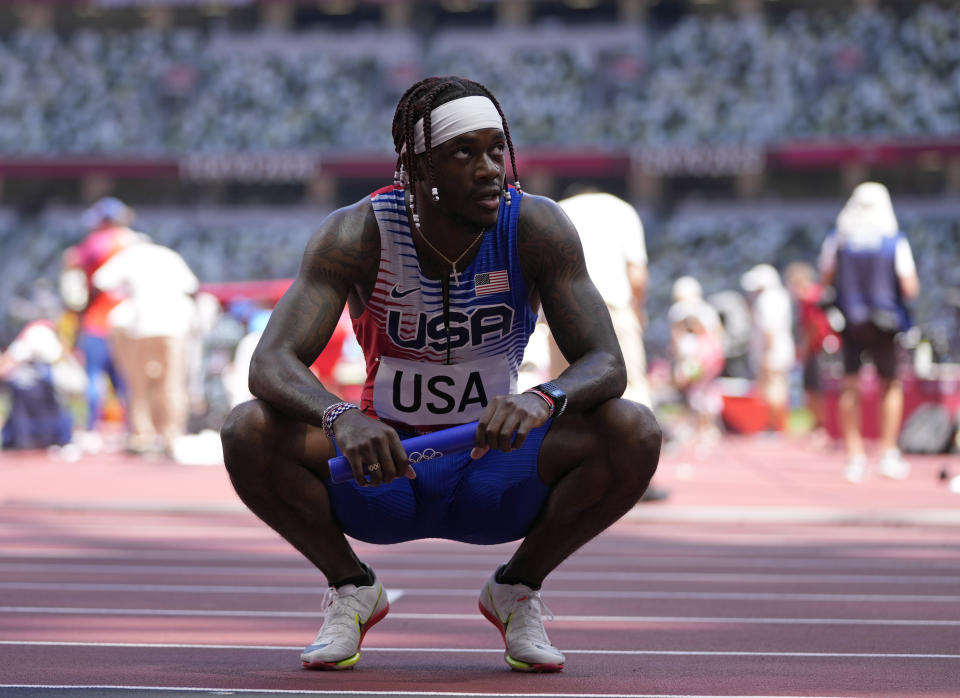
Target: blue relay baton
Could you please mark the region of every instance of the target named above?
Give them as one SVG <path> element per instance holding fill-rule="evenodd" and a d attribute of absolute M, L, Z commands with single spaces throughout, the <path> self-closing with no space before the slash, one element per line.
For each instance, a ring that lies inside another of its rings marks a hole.
<path fill-rule="evenodd" d="M 477 421 L 402 440 L 401 443 L 412 464 L 470 449 L 474 446 Z M 330 483 L 337 484 L 353 479 L 353 473 L 348 459 L 341 455 L 329 459 Z"/>

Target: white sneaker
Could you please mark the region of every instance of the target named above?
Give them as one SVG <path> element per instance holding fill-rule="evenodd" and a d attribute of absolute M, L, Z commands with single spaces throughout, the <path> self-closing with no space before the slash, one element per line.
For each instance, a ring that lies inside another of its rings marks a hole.
<path fill-rule="evenodd" d="M 879 471 L 882 476 L 890 479 L 903 480 L 909 476 L 910 470 L 910 465 L 902 457 L 899 450 L 892 449 L 885 452 L 881 458 L 879 464 Z"/>
<path fill-rule="evenodd" d="M 843 475 L 844 479 L 852 483 L 857 483 L 863 480 L 866 473 L 866 466 L 867 464 L 865 455 L 857 455 L 849 458 L 844 468 Z"/>
<path fill-rule="evenodd" d="M 390 608 L 387 594 L 374 574 L 374 583 L 370 586 L 345 585 L 337 589 L 332 587 L 327 590 L 321 603 L 324 614 L 324 622 L 313 643 L 306 647 L 301 655 L 302 664 L 306 669 L 339 670 L 352 668 L 361 658 L 360 646 L 367 631 L 386 616 Z"/>
<path fill-rule="evenodd" d="M 501 631 L 506 649 L 505 660 L 513 670 L 527 672 L 555 672 L 564 669 L 565 656 L 551 644 L 544 629 L 542 616 L 545 612 L 552 621 L 552 615 L 541 599 L 539 590 L 535 591 L 522 584 L 509 585 L 497 583 L 494 574 L 487 582 L 480 593 L 479 608 L 482 614 Z"/>

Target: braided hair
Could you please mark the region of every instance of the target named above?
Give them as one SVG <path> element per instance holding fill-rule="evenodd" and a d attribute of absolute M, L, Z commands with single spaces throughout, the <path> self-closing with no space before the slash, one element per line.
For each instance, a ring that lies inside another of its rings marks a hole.
<path fill-rule="evenodd" d="M 452 100 L 470 96 L 485 96 L 492 102 L 500 115 L 509 153 L 515 188 L 520 189 L 515 153 L 506 118 L 499 103 L 490 90 L 481 84 L 465 78 L 454 76 L 428 77 L 416 83 L 406 90 L 399 100 L 392 123 L 392 134 L 397 157 L 394 181 L 398 186 L 404 185 L 404 174 L 412 183 L 414 168 L 415 125 L 422 117 L 428 182 L 435 202 L 439 200 L 431 149 L 432 145 L 431 113 L 433 109 Z M 412 187 L 410 191 L 410 203 L 415 223 L 419 226 L 419 217 L 416 211 Z M 504 197 L 507 204 L 510 200 L 509 190 L 505 190 Z"/>

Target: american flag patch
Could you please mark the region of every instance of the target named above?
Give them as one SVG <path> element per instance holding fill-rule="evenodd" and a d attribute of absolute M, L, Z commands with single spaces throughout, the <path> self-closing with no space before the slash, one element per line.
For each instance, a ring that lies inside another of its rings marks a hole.
<path fill-rule="evenodd" d="M 506 270 L 499 271 L 486 272 L 475 275 L 474 279 L 476 296 L 487 295 L 501 292 L 510 291 L 508 274 Z"/>

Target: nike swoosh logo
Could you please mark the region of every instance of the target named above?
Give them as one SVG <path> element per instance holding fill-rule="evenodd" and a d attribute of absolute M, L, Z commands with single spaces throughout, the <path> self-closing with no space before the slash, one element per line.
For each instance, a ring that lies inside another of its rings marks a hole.
<path fill-rule="evenodd" d="M 420 290 L 420 287 L 416 287 L 403 291 L 399 291 L 399 284 L 396 284 L 391 290 L 389 294 L 391 298 L 398 299 L 402 298 L 410 294 Z"/>

